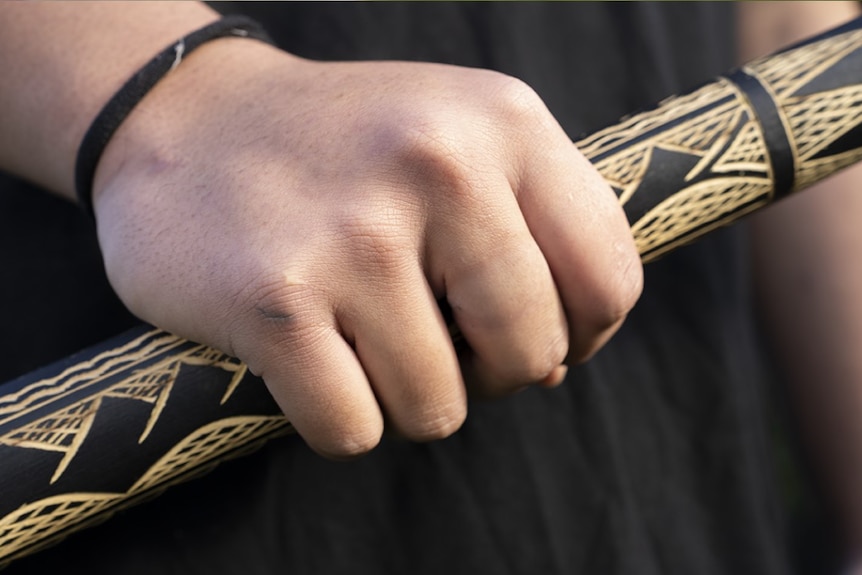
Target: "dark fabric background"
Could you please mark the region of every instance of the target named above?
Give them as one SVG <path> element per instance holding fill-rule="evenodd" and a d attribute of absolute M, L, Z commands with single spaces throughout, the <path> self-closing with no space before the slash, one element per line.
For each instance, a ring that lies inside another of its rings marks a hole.
<path fill-rule="evenodd" d="M 350 464 L 331 464 L 311 454 L 296 436 L 271 443 L 262 451 L 69 540 L 65 544 L 13 565 L 8 574 L 49 572 L 132 573 L 382 573 L 785 574 L 791 571 L 771 452 L 751 304 L 744 232 L 721 231 L 648 267 L 644 296 L 620 334 L 589 364 L 571 371 L 567 384 L 555 390 L 533 390 L 499 402 L 472 404 L 467 425 L 449 440 L 419 446 L 388 437 L 372 455 Z M 622 115 L 707 80 L 733 65 L 732 5 L 720 3 L 293 4 L 237 3 L 217 6 L 224 11 L 244 11 L 259 19 L 286 49 L 311 58 L 428 60 L 498 69 L 531 83 L 573 138 L 609 124 Z M 0 187 L 4 303 L 2 380 L 121 330 L 130 320 L 108 293 L 90 226 L 71 207 L 5 178 Z"/>

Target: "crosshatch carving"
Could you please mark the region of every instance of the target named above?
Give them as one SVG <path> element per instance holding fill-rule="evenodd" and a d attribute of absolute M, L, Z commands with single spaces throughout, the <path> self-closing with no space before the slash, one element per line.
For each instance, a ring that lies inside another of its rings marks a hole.
<path fill-rule="evenodd" d="M 111 349 L 95 357 L 83 367 L 77 365 L 67 369 L 58 376 L 38 381 L 0 400 L 0 445 L 25 453 L 49 452 L 59 456 L 46 481 L 46 497 L 24 502 L 0 518 L 0 564 L 17 556 L 28 553 L 77 528 L 201 471 L 212 464 L 290 430 L 290 425 L 274 405 L 254 413 L 231 415 L 229 402 L 242 386 L 251 386 L 256 395 L 271 403 L 261 382 L 248 374 L 246 366 L 237 360 L 205 346 L 191 343 L 155 329 L 151 329 L 119 349 Z M 126 488 L 115 492 L 95 492 L 79 491 L 51 494 L 50 487 L 57 485 L 71 472 L 77 457 L 86 449 L 97 418 L 109 399 L 146 405 L 145 416 L 128 423 L 138 425 L 133 443 L 143 447 L 160 426 L 172 426 L 172 422 L 161 422 L 170 402 L 186 383 L 182 371 L 194 367 L 222 372 L 227 376 L 220 387 L 211 373 L 207 377 L 215 383 L 211 403 L 226 411 L 224 417 L 209 422 L 164 447 L 164 453 Z"/>
<path fill-rule="evenodd" d="M 746 93 L 728 79 L 723 78 L 684 96 L 667 99 L 655 110 L 639 114 L 577 143 L 616 190 L 627 213 L 643 260 L 648 262 L 675 248 L 763 206 L 775 199 L 772 160 L 765 136 Z M 760 81 L 773 98 L 789 142 L 796 189 L 801 189 L 862 158 L 857 135 L 862 114 L 862 85 L 847 81 L 849 61 L 862 71 L 858 63 L 862 42 L 862 31 L 853 31 L 754 62 L 742 69 Z M 667 186 L 676 182 L 675 193 L 668 198 Z M 661 182 L 650 186 L 653 175 L 661 173 Z"/>
<path fill-rule="evenodd" d="M 262 385 L 241 362 L 219 352 L 146 327 L 101 348 L 99 352 L 26 385 L 14 385 L 0 397 L 0 456 L 16 465 L 0 470 L 0 565 L 51 543 L 67 534 L 251 448 L 292 429 Z M 645 262 L 774 200 L 775 163 L 767 144 L 770 138 L 757 119 L 751 96 L 730 76 L 685 95 L 665 100 L 657 109 L 631 117 L 578 143 L 579 148 L 593 161 L 619 195 Z M 742 71 L 763 89 L 787 133 L 792 190 L 800 189 L 862 158 L 862 77 L 862 31 L 852 30 L 751 63 Z M 92 447 L 119 406 L 127 420 L 108 442 L 134 463 L 124 477 L 100 477 L 104 484 L 81 486 L 81 468 L 92 455 Z M 9 472 L 27 477 L 26 494 L 22 487 Z"/>

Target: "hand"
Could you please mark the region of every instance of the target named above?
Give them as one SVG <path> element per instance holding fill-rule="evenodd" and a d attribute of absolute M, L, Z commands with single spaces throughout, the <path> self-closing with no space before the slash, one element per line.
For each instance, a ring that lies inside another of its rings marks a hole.
<path fill-rule="evenodd" d="M 536 95 L 520 81 L 493 72 L 430 64 L 400 63 L 319 63 L 302 60 L 251 40 L 225 39 L 201 47 L 142 101 L 109 144 L 96 175 L 94 196 L 99 235 L 110 280 L 128 308 L 148 322 L 239 357 L 263 379 L 285 413 L 312 448 L 331 457 L 354 456 L 375 447 L 386 422 L 409 439 L 430 440 L 452 434 L 466 417 L 466 392 L 461 367 L 435 300 L 445 297 L 473 353 L 462 364 L 478 392 L 497 396 L 537 382 L 549 383 L 568 353 L 571 361 L 585 360 L 611 336 L 637 299 L 642 281 L 640 262 L 625 218 L 612 191 L 572 144 Z"/>

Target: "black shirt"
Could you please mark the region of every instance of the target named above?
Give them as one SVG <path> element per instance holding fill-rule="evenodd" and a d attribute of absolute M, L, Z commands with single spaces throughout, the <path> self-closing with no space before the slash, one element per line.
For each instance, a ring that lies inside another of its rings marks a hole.
<path fill-rule="evenodd" d="M 419 445 L 388 438 L 371 455 L 352 463 L 329 463 L 312 454 L 296 436 L 273 442 L 254 456 L 235 462 L 34 557 L 16 562 L 8 573 L 40 572 L 51 568 L 91 573 L 355 573 L 782 574 L 790 572 L 769 443 L 751 304 L 744 232 L 738 228 L 718 232 L 647 267 L 644 295 L 620 333 L 587 365 L 571 370 L 566 384 L 554 390 L 533 389 L 502 401 L 472 403 L 465 427 L 448 440 Z M 309 58 L 426 60 L 497 69 L 525 80 L 537 91 L 573 139 L 614 122 L 619 117 L 712 78 L 734 65 L 733 7 L 723 3 L 559 3 L 277 4 L 237 3 L 217 6 L 224 11 L 244 11 L 259 19 L 285 49 Z M 3 262 L 11 262 L 0 301 L 11 302 L 3 328 L 5 379 L 119 331 L 130 322 L 105 285 L 90 227 L 72 207 L 42 194 L 28 193 L 18 181 L 2 180 Z"/>

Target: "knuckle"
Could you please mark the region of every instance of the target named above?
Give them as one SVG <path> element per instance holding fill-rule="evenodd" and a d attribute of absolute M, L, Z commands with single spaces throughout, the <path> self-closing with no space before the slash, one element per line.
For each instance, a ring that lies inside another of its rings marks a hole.
<path fill-rule="evenodd" d="M 367 454 L 373 450 L 378 446 L 382 436 L 382 431 L 378 428 L 370 426 L 366 429 L 362 429 L 348 433 L 345 433 L 329 441 L 323 446 L 313 446 L 314 449 L 326 457 L 338 460 L 347 460 L 359 458 Z"/>
<path fill-rule="evenodd" d="M 346 246 L 352 267 L 360 268 L 366 275 L 370 269 L 387 277 L 400 274 L 410 264 L 416 251 L 414 246 L 416 242 L 414 238 L 415 232 L 404 226 L 398 215 L 393 213 L 385 214 L 370 213 L 366 210 L 361 213 L 355 213 L 341 219 L 339 235 Z"/>
<path fill-rule="evenodd" d="M 314 308 L 316 296 L 315 290 L 305 283 L 279 274 L 275 277 L 262 283 L 252 292 L 248 298 L 247 308 L 253 309 L 254 317 L 260 322 L 279 324 L 279 328 L 291 332 L 301 330 L 307 326 L 310 313 Z"/>
<path fill-rule="evenodd" d="M 582 294 L 578 308 L 569 310 L 571 325 L 590 328 L 599 331 L 618 324 L 626 317 L 638 301 L 643 288 L 643 266 L 637 254 L 621 253 L 610 259 L 610 263 L 593 270 L 586 283 L 582 283 Z"/>
<path fill-rule="evenodd" d="M 430 198 L 438 197 L 460 204 L 476 195 L 476 183 L 482 180 L 482 170 L 487 168 L 490 150 L 496 145 L 492 132 L 481 127 L 485 121 L 480 115 L 426 107 L 411 112 L 403 118 L 391 143 L 392 168 L 397 175 L 399 182 L 422 190 L 426 204 Z"/>
<path fill-rule="evenodd" d="M 548 346 L 537 351 L 530 350 L 523 353 L 503 372 L 509 384 L 519 385 L 541 381 L 565 360 L 568 350 L 568 342 L 567 337 L 563 336 L 553 340 Z"/>
<path fill-rule="evenodd" d="M 318 343 L 325 330 L 321 330 L 320 307 L 325 295 L 305 282 L 292 278 L 286 274 L 271 274 L 264 279 L 251 283 L 237 298 L 236 310 L 230 329 L 233 353 L 248 363 L 253 372 L 266 379 L 267 367 L 276 364 L 288 355 L 295 361 L 299 360 Z"/>
<path fill-rule="evenodd" d="M 464 143 L 460 139 L 461 128 L 437 117 L 419 119 L 405 131 L 404 140 L 401 149 L 400 159 L 409 178 L 421 182 L 426 186 L 432 186 L 442 191 L 469 189 L 472 170 L 465 160 L 467 156 Z"/>
<path fill-rule="evenodd" d="M 568 353 L 569 346 L 567 334 L 563 332 L 556 337 L 552 338 L 539 352 L 531 354 L 522 365 L 522 371 L 520 374 L 520 380 L 527 382 L 536 382 L 542 380 L 564 361 Z"/>
<path fill-rule="evenodd" d="M 574 365 L 580 365 L 585 363 L 591 359 L 597 352 L 599 348 L 591 341 L 582 344 L 577 349 L 573 349 L 570 355 L 567 359 L 567 363 Z"/>
<path fill-rule="evenodd" d="M 410 426 L 405 426 L 403 434 L 411 440 L 423 442 L 433 441 L 447 438 L 460 429 L 466 419 L 467 413 L 466 405 L 462 404 L 419 417 L 410 422 Z"/>
<path fill-rule="evenodd" d="M 494 89 L 498 109 L 507 119 L 514 120 L 534 121 L 537 117 L 545 117 L 547 113 L 546 107 L 540 97 L 526 82 L 513 77 L 499 74 Z"/>
<path fill-rule="evenodd" d="M 644 276 L 642 263 L 639 257 L 631 259 L 625 271 L 622 275 L 621 282 L 622 300 L 627 313 L 634 307 L 642 294 L 644 285 Z"/>
<path fill-rule="evenodd" d="M 605 325 L 613 325 L 624 319 L 636 304 L 643 290 L 643 269 L 640 259 L 635 256 L 629 256 L 622 259 L 613 271 L 605 297 L 605 305 L 601 308 L 604 316 L 600 318 Z"/>
<path fill-rule="evenodd" d="M 639 258 L 622 259 L 615 272 L 610 275 L 602 288 L 594 291 L 589 315 L 578 318 L 575 312 L 572 326 L 575 332 L 568 360 L 574 363 L 583 363 L 589 359 L 606 343 L 623 321 L 637 302 L 643 287 L 643 270 Z"/>

